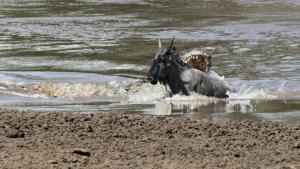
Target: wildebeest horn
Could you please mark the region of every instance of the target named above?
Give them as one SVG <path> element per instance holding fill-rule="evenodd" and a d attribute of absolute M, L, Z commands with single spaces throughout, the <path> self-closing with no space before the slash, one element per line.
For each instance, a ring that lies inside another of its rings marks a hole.
<path fill-rule="evenodd" d="M 158 48 L 161 49 L 162 45 L 161 47 L 161 42 L 159 38 L 158 43 Z"/>
<path fill-rule="evenodd" d="M 173 38 L 169 47 L 168 50 L 171 50 L 172 47 L 175 39 L 174 35 Z"/>

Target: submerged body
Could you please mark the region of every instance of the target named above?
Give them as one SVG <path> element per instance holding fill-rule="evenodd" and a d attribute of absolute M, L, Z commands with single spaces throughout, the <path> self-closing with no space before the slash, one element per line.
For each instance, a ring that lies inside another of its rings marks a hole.
<path fill-rule="evenodd" d="M 216 78 L 210 76 L 196 69 L 188 69 L 181 73 L 180 77 L 186 84 L 183 86 L 187 89 L 186 90 L 195 92 L 199 93 L 203 95 L 210 96 L 218 98 L 226 98 L 228 97 L 227 92 L 230 91 L 234 91 L 230 86 L 223 81 Z"/>
<path fill-rule="evenodd" d="M 164 65 L 160 65 L 161 68 L 159 72 L 157 77 L 159 82 L 163 83 L 163 84 L 168 86 L 172 94 L 176 94 L 181 93 L 188 96 L 191 92 L 195 92 L 204 95 L 212 97 L 220 98 L 224 98 L 228 97 L 227 91 L 233 91 L 230 86 L 223 81 L 219 79 L 212 77 L 205 73 L 197 69 L 188 67 L 184 67 L 177 63 L 174 59 L 167 69 Z"/>

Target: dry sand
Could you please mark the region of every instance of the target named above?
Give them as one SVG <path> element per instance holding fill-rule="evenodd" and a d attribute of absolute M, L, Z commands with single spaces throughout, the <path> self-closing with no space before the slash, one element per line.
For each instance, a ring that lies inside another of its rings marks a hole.
<path fill-rule="evenodd" d="M 113 168 L 117 169 L 124 168 L 181 168 L 231 168 L 289 168 L 293 169 L 300 168 L 300 127 L 296 125 L 290 125 L 266 122 L 241 121 L 219 122 L 213 122 L 202 120 L 195 120 L 183 117 L 147 117 L 135 115 L 127 115 L 112 113 L 81 114 L 77 113 L 56 113 L 21 111 L 0 109 L 0 161 L 1 169 L 8 168 L 31 168 Z M 7 134 L 21 129 L 25 134 L 25 138 L 8 138 Z M 72 152 L 78 148 L 85 149 L 91 156 L 84 156 Z"/>

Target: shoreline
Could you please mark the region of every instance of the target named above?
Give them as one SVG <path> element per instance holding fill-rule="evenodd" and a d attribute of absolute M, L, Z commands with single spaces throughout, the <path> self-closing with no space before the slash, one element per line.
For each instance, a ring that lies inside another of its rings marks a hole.
<path fill-rule="evenodd" d="M 191 119 L 187 117 L 163 117 L 134 115 L 111 113 L 100 113 L 83 114 L 79 113 L 22 111 L 6 109 L 0 109 L 0 160 L 1 168 L 273 168 L 300 168 L 300 125 L 294 125 L 270 122 L 245 120 L 241 121 L 211 122 L 213 121 Z M 7 134 L 19 130 L 25 133 L 25 138 L 7 138 Z M 78 149 L 88 151 L 90 155 L 81 155 L 73 152 Z"/>

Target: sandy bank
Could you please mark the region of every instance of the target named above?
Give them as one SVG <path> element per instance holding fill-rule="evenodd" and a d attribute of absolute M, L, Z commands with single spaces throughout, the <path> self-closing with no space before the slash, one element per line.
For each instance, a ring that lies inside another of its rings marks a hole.
<path fill-rule="evenodd" d="M 147 117 L 132 115 L 123 115 L 112 113 L 81 114 L 77 113 L 52 113 L 24 111 L 19 111 L 0 109 L 0 162 L 1 168 L 117 168 L 243 168 L 300 168 L 300 126 L 263 122 L 244 121 L 216 122 L 194 120 L 183 117 Z M 25 134 L 25 138 L 8 138 L 7 134 L 21 129 Z M 78 148 L 84 149 L 89 152 L 90 156 L 79 155 L 72 152 Z"/>

